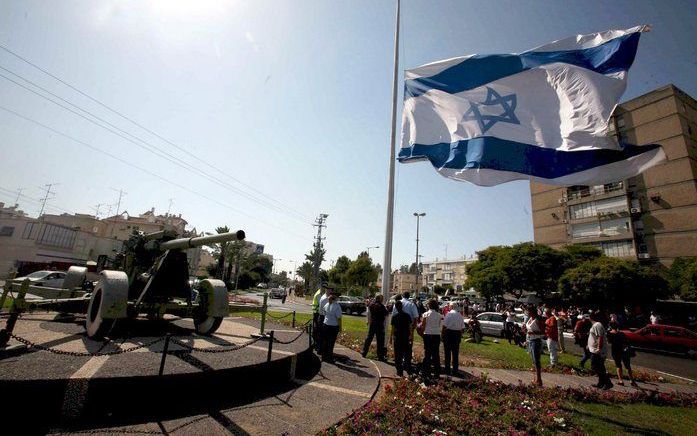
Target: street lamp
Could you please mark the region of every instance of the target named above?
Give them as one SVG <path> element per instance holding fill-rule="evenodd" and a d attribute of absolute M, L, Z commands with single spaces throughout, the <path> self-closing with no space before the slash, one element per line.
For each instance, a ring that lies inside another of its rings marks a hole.
<path fill-rule="evenodd" d="M 369 246 L 371 247 L 366 247 L 367 252 L 368 254 L 369 259 L 370 257 L 370 250 L 373 249 L 381 248 L 378 246 Z"/>
<path fill-rule="evenodd" d="M 416 277 L 417 293 L 419 288 L 419 277 L 420 273 L 419 258 L 419 228 L 420 218 L 425 216 L 427 213 L 420 213 L 414 212 L 413 214 L 416 218 L 417 223 L 416 234 Z"/>

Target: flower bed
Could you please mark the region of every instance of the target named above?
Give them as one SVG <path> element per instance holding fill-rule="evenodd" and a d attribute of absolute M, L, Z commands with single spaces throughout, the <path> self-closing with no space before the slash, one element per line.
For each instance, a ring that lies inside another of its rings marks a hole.
<path fill-rule="evenodd" d="M 675 394 L 659 394 L 648 392 L 623 393 L 578 389 L 541 388 L 525 385 L 512 386 L 477 378 L 457 382 L 442 381 L 433 386 L 428 387 L 415 381 L 401 379 L 386 387 L 382 396 L 358 410 L 339 425 L 326 430 L 326 434 L 448 434 L 579 434 L 582 430 L 575 424 L 569 403 L 631 404 L 640 403 L 657 406 L 697 407 L 697 395 Z"/>

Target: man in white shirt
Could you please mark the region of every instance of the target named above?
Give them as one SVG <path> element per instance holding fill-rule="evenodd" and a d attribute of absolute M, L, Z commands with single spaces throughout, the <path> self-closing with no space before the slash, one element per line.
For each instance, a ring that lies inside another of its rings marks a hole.
<path fill-rule="evenodd" d="M 442 326 L 442 332 L 444 351 L 444 358 L 445 374 L 455 376 L 459 376 L 459 349 L 463 331 L 465 327 L 464 319 L 460 312 L 459 305 L 451 301 L 450 306 L 450 311 L 445 315 Z M 452 373 L 451 370 L 451 359 L 452 361 Z"/>
<path fill-rule="evenodd" d="M 600 320 L 600 314 L 597 312 L 592 312 L 589 317 L 593 323 L 589 333 L 588 343 L 587 347 L 591 355 L 591 368 L 598 376 L 598 383 L 594 387 L 605 390 L 611 389 L 613 386 L 607 373 L 605 365 L 605 360 L 607 353 L 607 338 L 605 329 Z"/>
<path fill-rule="evenodd" d="M 423 377 L 427 379 L 433 374 L 437 380 L 440 375 L 440 355 L 439 351 L 440 345 L 440 338 L 442 326 L 442 316 L 438 309 L 438 302 L 433 298 L 428 304 L 429 310 L 423 314 L 421 320 L 420 331 L 423 330 L 424 352 L 424 358 L 422 364 Z"/>
<path fill-rule="evenodd" d="M 324 308 L 327 302 L 330 292 L 333 292 L 333 289 L 327 288 L 325 284 L 323 287 L 324 293 L 320 296 L 318 306 L 318 323 L 319 329 L 317 333 L 316 342 L 317 351 L 322 355 L 323 349 L 323 338 L 324 328 L 325 310 Z"/>
<path fill-rule="evenodd" d="M 334 294 L 330 294 L 326 301 L 324 306 L 320 306 L 324 309 L 323 341 L 322 362 L 334 363 L 333 355 L 333 351 L 336 339 L 341 328 L 341 320 L 342 314 L 341 307 Z"/>

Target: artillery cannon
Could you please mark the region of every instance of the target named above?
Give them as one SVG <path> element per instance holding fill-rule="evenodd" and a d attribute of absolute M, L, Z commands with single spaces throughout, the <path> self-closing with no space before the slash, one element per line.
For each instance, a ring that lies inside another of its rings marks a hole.
<path fill-rule="evenodd" d="M 124 244 L 123 251 L 117 256 L 116 263 L 119 270 L 103 270 L 91 295 L 86 315 L 86 328 L 89 338 L 99 338 L 109 333 L 118 319 L 137 316 L 144 313 L 153 318 L 160 318 L 166 313 L 193 318 L 196 333 L 210 335 L 218 329 L 224 317 L 229 314 L 227 288 L 222 280 L 208 279 L 201 281 L 197 297 L 192 291 L 189 281 L 189 264 L 184 250 L 204 245 L 245 239 L 245 232 L 240 231 L 200 237 L 175 239 L 176 235 L 170 231 L 163 231 L 150 234 L 134 233 Z"/>

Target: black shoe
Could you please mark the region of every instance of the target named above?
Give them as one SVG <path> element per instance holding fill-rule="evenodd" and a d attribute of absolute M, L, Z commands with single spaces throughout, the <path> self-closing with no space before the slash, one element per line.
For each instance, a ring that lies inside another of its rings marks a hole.
<path fill-rule="evenodd" d="M 599 384 L 593 384 L 592 387 L 599 389 L 603 388 L 604 386 L 604 385 L 597 383 Z"/>
<path fill-rule="evenodd" d="M 613 384 L 610 382 L 609 382 L 601 388 L 604 390 L 609 390 L 613 388 Z"/>

